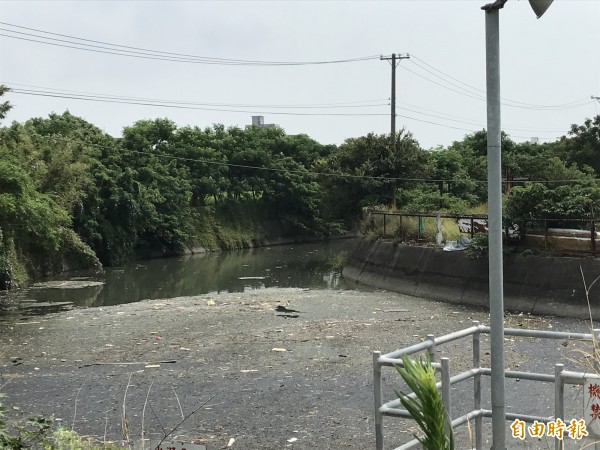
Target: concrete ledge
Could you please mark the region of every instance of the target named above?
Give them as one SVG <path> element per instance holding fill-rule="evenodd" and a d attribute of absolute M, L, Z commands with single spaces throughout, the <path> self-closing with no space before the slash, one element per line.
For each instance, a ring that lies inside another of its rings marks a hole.
<path fill-rule="evenodd" d="M 390 241 L 369 241 L 362 238 L 351 255 L 342 275 L 351 282 L 430 299 L 488 307 L 488 257 L 479 260 L 471 260 L 462 252 L 445 252 L 438 248 L 401 245 L 395 245 Z M 504 255 L 504 298 L 506 310 L 536 314 L 545 314 L 586 319 L 590 317 L 582 275 L 582 270 L 588 287 L 600 274 L 600 259 L 577 257 L 552 257 Z M 593 319 L 600 320 L 600 281 L 590 291 L 589 295 Z"/>

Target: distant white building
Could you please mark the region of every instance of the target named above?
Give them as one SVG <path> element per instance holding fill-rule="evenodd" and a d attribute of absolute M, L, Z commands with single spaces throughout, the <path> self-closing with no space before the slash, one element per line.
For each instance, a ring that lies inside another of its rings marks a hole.
<path fill-rule="evenodd" d="M 264 116 L 251 116 L 252 120 L 252 124 L 250 125 L 246 125 L 245 128 L 248 129 L 252 127 L 252 126 L 256 126 L 262 128 L 280 128 L 280 126 L 276 124 L 265 124 L 264 121 Z"/>

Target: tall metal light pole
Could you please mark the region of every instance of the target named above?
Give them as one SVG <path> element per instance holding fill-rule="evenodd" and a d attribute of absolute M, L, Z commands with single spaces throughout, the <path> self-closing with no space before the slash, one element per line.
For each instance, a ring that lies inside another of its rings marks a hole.
<path fill-rule="evenodd" d="M 500 69 L 499 52 L 499 10 L 503 8 L 507 0 L 498 0 L 482 7 L 486 14 L 485 28 L 486 32 L 486 74 L 487 96 L 487 151 L 488 173 L 488 229 L 489 251 L 489 286 L 490 320 L 491 371 L 492 435 L 493 433 L 492 450 L 506 450 L 506 434 L 504 344 L 504 308 L 503 285 L 502 224 L 502 193 L 501 148 Z M 528 0 L 539 19 L 553 0 Z"/>

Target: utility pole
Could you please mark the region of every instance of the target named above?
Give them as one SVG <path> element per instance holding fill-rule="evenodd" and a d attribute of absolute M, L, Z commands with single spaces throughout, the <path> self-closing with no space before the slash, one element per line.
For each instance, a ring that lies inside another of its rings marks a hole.
<path fill-rule="evenodd" d="M 403 59 L 409 59 L 411 55 L 407 54 L 400 54 L 392 53 L 392 55 L 387 57 L 381 56 L 379 60 L 387 60 L 391 62 L 392 73 L 391 82 L 391 148 L 393 152 L 395 150 L 396 132 L 396 122 L 395 124 L 396 116 L 396 69 L 399 63 Z"/>
<path fill-rule="evenodd" d="M 410 58 L 410 54 L 400 54 L 392 53 L 392 55 L 387 57 L 381 56 L 379 60 L 386 60 L 390 61 L 392 70 L 391 85 L 391 122 L 390 145 L 391 153 L 394 154 L 396 149 L 396 68 L 401 60 Z M 390 209 L 396 209 L 396 182 L 394 181 L 391 187 L 391 196 Z"/>

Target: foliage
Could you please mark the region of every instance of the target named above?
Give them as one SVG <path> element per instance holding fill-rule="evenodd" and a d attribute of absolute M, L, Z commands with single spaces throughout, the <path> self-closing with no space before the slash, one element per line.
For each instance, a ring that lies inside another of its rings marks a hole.
<path fill-rule="evenodd" d="M 45 448 L 48 450 L 116 450 L 124 448 L 110 443 L 96 444 L 89 439 L 85 439 L 76 432 L 62 428 L 58 428 L 52 433 L 49 446 Z"/>
<path fill-rule="evenodd" d="M 586 119 L 582 125 L 572 124 L 568 137 L 563 137 L 559 142 L 559 155 L 568 163 L 575 163 L 579 169 L 592 168 L 596 175 L 600 174 L 600 114 L 591 119 Z"/>
<path fill-rule="evenodd" d="M 12 107 L 8 101 L 5 102 L 1 103 L 0 104 L 0 120 L 5 118 L 7 113 Z M 1 97 L 7 92 L 11 89 L 3 85 L 0 85 L 0 97 Z"/>
<path fill-rule="evenodd" d="M 487 233 L 479 233 L 474 235 L 469 246 L 465 250 L 465 255 L 470 259 L 474 260 L 478 260 L 482 259 L 488 255 L 489 249 L 489 244 L 488 237 Z"/>
<path fill-rule="evenodd" d="M 407 394 L 397 391 L 398 396 L 402 404 L 417 423 L 423 433 L 423 437 L 417 437 L 424 450 L 454 450 L 454 438 L 453 433 L 449 426 L 449 418 L 436 385 L 437 381 L 435 375 L 435 371 L 427 354 L 426 359 L 419 359 L 403 356 L 402 360 L 404 367 L 396 366 L 396 369 L 410 389 L 416 395 L 414 399 Z"/>
<path fill-rule="evenodd" d="M 0 288 L 17 277 L 21 283 L 27 275 L 36 277 L 78 266 L 118 265 L 137 257 L 179 254 L 199 245 L 210 249 L 248 247 L 260 242 L 269 234 L 328 237 L 356 227 L 364 207 L 383 204 L 413 212 L 463 212 L 486 200 L 486 131 L 478 131 L 447 147 L 424 152 L 409 131 L 401 130 L 396 137 L 396 148 L 391 148 L 389 135 L 370 134 L 348 139 L 341 146 L 322 145 L 305 135 L 286 135 L 281 128 L 271 128 L 179 127 L 167 118 L 138 121 L 124 128 L 122 138 L 114 138 L 86 121 L 67 112 L 0 127 Z M 507 178 L 508 212 L 516 218 L 589 215 L 600 207 L 600 194 L 594 182 L 598 175 L 600 116 L 572 128 L 570 134 L 559 141 L 540 145 L 528 143 L 517 144 L 503 133 L 503 172 Z M 12 105 L 0 103 L 0 119 L 4 118 Z M 564 182 L 565 178 L 579 181 L 574 188 Z M 528 184 L 527 180 L 545 180 L 548 184 Z M 8 89 L 0 85 L 0 98 Z"/>
<path fill-rule="evenodd" d="M 440 194 L 430 183 L 429 185 L 423 185 L 410 189 L 399 189 L 397 195 L 399 208 L 403 211 L 410 212 L 419 212 L 423 213 L 430 212 L 438 212 L 461 213 L 468 210 L 470 206 L 469 201 L 461 198 L 449 193 Z"/>
<path fill-rule="evenodd" d="M 17 450 L 35 448 L 53 449 L 49 439 L 52 429 L 52 420 L 41 417 L 35 417 L 27 419 L 23 422 L 18 422 L 8 423 L 8 414 L 9 408 L 2 403 L 3 394 L 0 392 L 0 449 L 5 450 Z M 20 409 L 13 406 L 14 412 Z"/>
<path fill-rule="evenodd" d="M 521 187 L 514 188 L 512 194 L 507 201 L 507 214 L 515 220 L 526 221 L 531 218 L 570 219 L 579 219 L 585 217 L 590 217 L 593 211 L 600 211 L 600 187 L 591 183 L 571 185 L 562 185 L 553 188 L 545 185 L 531 183 Z"/>
<path fill-rule="evenodd" d="M 329 265 L 333 271 L 340 273 L 341 273 L 343 269 L 346 265 L 348 260 L 348 256 L 347 252 L 340 252 L 340 253 L 332 257 L 330 261 L 329 260 Z"/>
<path fill-rule="evenodd" d="M 405 130 L 401 130 L 396 137 L 396 147 L 393 151 L 390 146 L 390 137 L 386 135 L 378 135 L 371 133 L 366 136 L 348 139 L 339 147 L 333 150 L 329 158 L 320 162 L 318 168 L 329 175 L 321 181 L 325 187 L 326 202 L 334 216 L 344 218 L 347 224 L 350 218 L 356 218 L 360 213 L 362 207 L 385 203 L 394 207 L 396 200 L 396 189 L 399 182 L 393 178 L 419 178 L 425 165 L 426 155 L 412 135 Z"/>
<path fill-rule="evenodd" d="M 55 428 L 52 418 L 35 417 L 22 420 L 8 418 L 11 410 L 17 414 L 20 410 L 17 406 L 10 408 L 2 404 L 3 394 L 0 393 L 0 450 L 20 450 L 42 448 L 46 450 L 116 450 L 122 448 L 111 444 L 106 444 L 99 445 L 84 439 L 76 432 L 62 428 Z"/>

